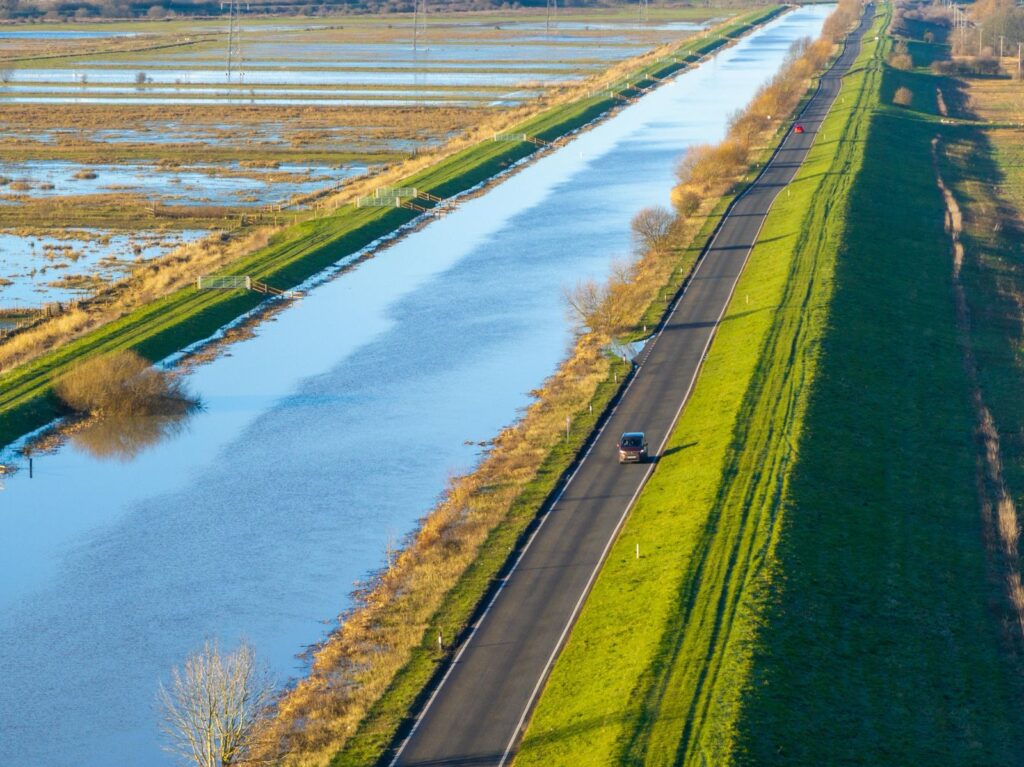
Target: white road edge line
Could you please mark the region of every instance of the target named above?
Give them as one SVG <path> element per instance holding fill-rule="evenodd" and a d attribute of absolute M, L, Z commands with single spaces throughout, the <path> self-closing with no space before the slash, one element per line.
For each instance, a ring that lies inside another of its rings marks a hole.
<path fill-rule="evenodd" d="M 651 464 L 641 479 L 640 483 L 624 510 L 582 592 L 565 627 L 545 665 L 509 742 L 497 767 L 504 766 L 518 739 L 521 730 L 537 696 L 547 677 L 553 662 L 562 648 L 564 642 L 604 563 L 609 550 L 614 543 L 636 500 L 657 464 Z M 779 187 L 768 206 L 741 267 L 730 288 L 729 294 L 706 342 L 699 361 L 678 409 L 658 449 L 658 455 L 661 455 L 689 399 L 703 366 L 709 348 L 716 335 L 722 319 L 733 299 L 737 285 L 743 274 L 769 215 L 783 188 L 788 187 L 803 164 L 802 159 L 800 165 L 786 184 Z M 703 254 L 686 287 L 652 341 L 652 347 L 674 315 L 683 296 L 696 277 L 707 256 L 714 249 L 714 245 L 723 227 L 720 226 Z M 777 148 L 756 178 L 731 204 L 729 214 L 743 196 L 754 189 L 761 178 L 773 164 L 789 138 L 788 134 Z M 819 79 L 815 94 L 798 114 L 796 120 L 808 110 L 821 89 L 821 81 L 827 74 Z M 819 126 L 826 120 L 835 102 L 835 95 L 820 121 Z M 617 407 L 618 402 L 605 419 L 605 426 L 609 422 Z M 808 154 L 816 142 L 817 130 L 811 144 L 807 149 Z M 638 370 L 637 374 L 630 382 L 630 387 L 642 371 Z M 589 449 L 580 462 L 581 466 L 591 449 Z M 620 403 L 628 390 L 628 385 L 620 399 Z M 568 481 L 565 488 L 559 494 L 558 499 L 568 486 Z M 600 430 L 591 447 L 597 442 Z M 551 509 L 557 504 L 557 499 Z M 843 54 L 846 49 L 844 44 Z M 728 217 L 728 212 L 723 220 Z"/>
<path fill-rule="evenodd" d="M 641 366 L 622 391 L 617 402 L 604 418 L 603 422 L 575 468 L 557 494 L 500 584 L 483 612 L 460 647 L 390 762 L 388 767 L 395 767 L 408 744 L 419 728 L 439 693 L 458 664 L 460 659 L 542 528 L 591 452 L 622 401 L 643 370 Z M 612 533 L 567 623 L 532 692 L 528 702 L 498 765 L 504 767 L 539 691 L 586 597 L 635 501 L 657 464 L 650 464 Z M 742 266 L 731 287 L 729 295 L 714 325 L 702 352 L 700 360 L 678 409 L 658 449 L 661 454 L 689 398 L 721 321 L 730 304 L 736 288 L 766 220 L 783 187 L 779 187 L 768 208 Z M 723 227 L 721 224 L 705 250 L 681 293 L 650 343 L 645 355 L 645 359 L 668 325 L 711 251 Z M 734 200 L 723 218 L 723 223 L 739 201 L 756 187 L 758 182 L 771 167 L 789 139 L 787 135 L 752 182 Z M 821 89 L 821 81 L 827 74 L 819 79 L 814 95 L 797 115 L 796 120 L 805 113 Z M 820 121 L 825 121 L 835 102 L 834 98 Z M 816 141 L 816 133 L 808 153 Z"/>

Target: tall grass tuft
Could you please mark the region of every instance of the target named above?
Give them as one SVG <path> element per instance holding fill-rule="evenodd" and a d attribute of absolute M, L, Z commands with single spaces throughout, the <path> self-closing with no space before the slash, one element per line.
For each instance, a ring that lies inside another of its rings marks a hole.
<path fill-rule="evenodd" d="M 82 361 L 58 380 L 54 390 L 62 402 L 78 413 L 97 416 L 115 415 L 122 416 L 157 415 L 171 415 L 184 412 L 196 405 L 196 401 L 187 391 L 178 377 L 152 367 L 149 362 L 133 351 L 120 351 Z"/>

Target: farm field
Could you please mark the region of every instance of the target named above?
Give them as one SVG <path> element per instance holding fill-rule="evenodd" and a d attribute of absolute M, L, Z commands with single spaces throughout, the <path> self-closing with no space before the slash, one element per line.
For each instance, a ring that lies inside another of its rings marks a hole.
<path fill-rule="evenodd" d="M 943 87 L 947 103 L 957 104 L 958 84 L 923 71 L 897 72 L 885 64 L 890 42 L 884 39 L 862 53 L 865 69 L 849 80 L 791 194 L 777 202 L 704 367 L 693 398 L 611 553 L 542 697 L 516 763 L 655 764 L 1017 764 L 1021 724 L 1017 619 L 1007 598 L 999 540 L 978 493 L 979 453 L 952 285 L 953 261 L 931 155 L 931 139 L 940 131 L 951 140 L 965 130 L 940 124 L 934 89 Z M 1005 377 L 1020 319 L 1008 318 L 1013 292 L 993 306 L 994 291 L 966 265 L 963 274 L 975 321 L 973 332 L 983 390 L 1001 388 L 1003 414 L 1019 401 L 1019 369 Z M 975 153 L 959 166 L 988 188 L 1001 176 Z M 1003 433 L 1007 461 L 1017 461 L 1019 422 L 1010 417 Z M 900 86 L 913 88 L 913 108 L 889 106 Z M 1012 280 L 1007 262 L 988 277 Z M 992 207 L 977 228 L 992 234 Z M 1007 483 L 1020 473 L 1006 464 Z"/>
<path fill-rule="evenodd" d="M 174 239 L 173 232 L 206 233 L 235 230 L 248 220 L 275 225 L 304 215 L 313 199 L 396 163 L 431 151 L 472 129 L 503 119 L 513 109 L 525 116 L 565 96 L 566 89 L 666 43 L 683 40 L 723 14 L 719 9 L 660 9 L 644 23 L 620 10 L 563 11 L 551 23 L 536 11 L 481 14 L 433 14 L 414 25 L 412 16 L 305 18 L 242 18 L 234 27 L 226 20 L 14 25 L 0 26 L 0 232 L 10 239 L 29 226 L 38 237 L 65 240 L 87 229 L 94 243 L 134 237 Z M 112 273 L 88 269 L 70 295 L 42 280 L 26 292 L 0 283 L 0 312 L 30 310 L 50 301 L 88 298 Z M 22 275 L 124 257 L 114 248 L 92 260 L 31 265 Z M 7 257 L 22 260 L 34 250 L 27 244 Z"/>

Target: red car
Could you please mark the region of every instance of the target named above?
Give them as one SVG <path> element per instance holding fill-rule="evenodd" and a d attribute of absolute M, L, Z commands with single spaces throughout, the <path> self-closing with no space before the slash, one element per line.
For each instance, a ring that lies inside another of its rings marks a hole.
<path fill-rule="evenodd" d="M 622 435 L 618 444 L 618 451 L 619 463 L 633 462 L 640 463 L 645 462 L 648 458 L 648 451 L 646 438 L 644 432 L 627 432 Z"/>
<path fill-rule="evenodd" d="M 800 124 L 796 124 L 794 128 L 794 132 L 798 134 L 801 134 L 805 132 L 804 127 Z"/>

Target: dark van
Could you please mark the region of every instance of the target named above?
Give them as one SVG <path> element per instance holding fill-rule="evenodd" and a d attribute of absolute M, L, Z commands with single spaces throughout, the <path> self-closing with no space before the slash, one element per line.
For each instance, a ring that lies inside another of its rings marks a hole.
<path fill-rule="evenodd" d="M 648 456 L 646 439 L 644 432 L 630 432 L 622 434 L 618 444 L 619 463 L 635 462 L 639 463 L 647 460 Z"/>

